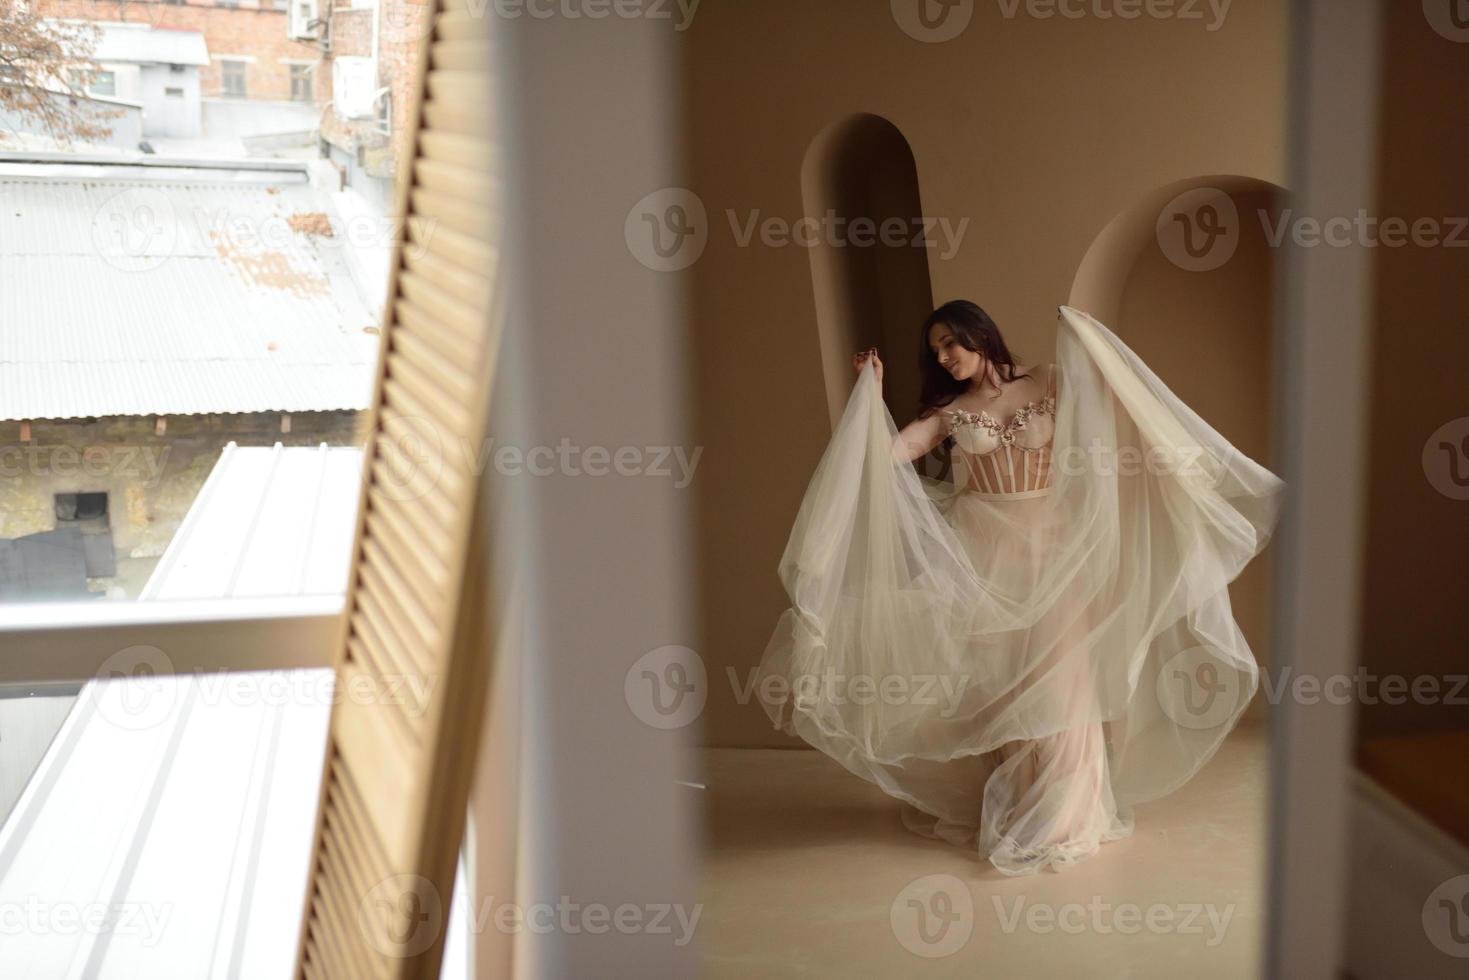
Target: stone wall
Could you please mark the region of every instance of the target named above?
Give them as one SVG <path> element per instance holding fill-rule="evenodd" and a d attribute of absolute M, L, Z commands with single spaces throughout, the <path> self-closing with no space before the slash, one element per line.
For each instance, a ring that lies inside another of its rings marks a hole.
<path fill-rule="evenodd" d="M 366 414 L 347 411 L 290 415 L 290 433 L 283 433 L 280 413 L 185 416 L 168 417 L 164 433 L 156 434 L 154 418 L 129 417 L 31 422 L 28 442 L 23 440 L 19 422 L 0 422 L 0 539 L 12 539 L 57 528 L 56 494 L 107 492 L 108 518 L 116 561 L 116 575 L 88 579 L 88 590 L 119 598 L 135 598 L 173 537 L 224 447 L 232 441 L 242 446 L 363 445 L 366 439 Z"/>

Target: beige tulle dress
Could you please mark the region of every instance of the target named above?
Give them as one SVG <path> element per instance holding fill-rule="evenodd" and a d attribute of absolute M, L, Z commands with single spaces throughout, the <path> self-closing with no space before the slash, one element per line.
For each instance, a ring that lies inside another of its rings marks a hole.
<path fill-rule="evenodd" d="M 1046 366 L 1047 394 L 1005 421 L 961 410 L 944 411 L 944 428 L 954 439 L 953 471 L 942 481 L 923 476 L 892 451 L 898 429 L 883 401 L 873 367 L 864 367 L 803 500 L 778 570 L 793 605 L 782 615 L 760 663 L 756 691 L 776 727 L 800 737 L 904 803 L 903 820 L 914 831 L 976 849 L 1006 875 L 1064 868 L 1133 831 L 1133 805 L 1176 790 L 1210 758 L 1258 688 L 1258 666 L 1232 615 L 1227 586 L 1272 536 L 1284 483 L 1238 451 L 1174 395 L 1120 339 L 1089 314 L 1062 306 L 1055 363 Z"/>

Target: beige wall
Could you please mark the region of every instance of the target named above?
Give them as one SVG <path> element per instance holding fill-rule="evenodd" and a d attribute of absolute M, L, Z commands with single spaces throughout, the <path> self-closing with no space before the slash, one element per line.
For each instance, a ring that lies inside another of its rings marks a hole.
<path fill-rule="evenodd" d="M 1199 415 L 1227 438 L 1239 451 L 1270 468 L 1275 448 L 1271 427 L 1273 366 L 1272 355 L 1273 292 L 1276 251 L 1267 242 L 1266 227 L 1275 227 L 1281 212 L 1280 200 L 1270 189 L 1255 189 L 1230 196 L 1240 217 L 1238 241 L 1229 260 L 1212 272 L 1185 272 L 1167 258 L 1152 235 L 1125 275 L 1115 318 L 1119 336 Z M 1276 660 L 1270 647 L 1270 551 L 1268 546 L 1229 587 L 1234 614 L 1263 671 L 1274 671 Z M 1245 722 L 1263 720 L 1268 710 L 1267 693 L 1273 690 L 1262 681 L 1261 689 L 1243 717 Z"/>
<path fill-rule="evenodd" d="M 958 38 L 938 45 L 916 42 L 897 28 L 886 0 L 748 0 L 739 4 L 701 5 L 693 27 L 679 35 L 683 65 L 685 185 L 699 196 L 709 215 L 709 241 L 700 259 L 686 272 L 694 439 L 705 451 L 693 486 L 699 522 L 701 627 L 693 642 L 709 666 L 711 686 L 704 738 L 713 745 L 784 745 L 756 703 L 738 704 L 726 669 L 743 681 L 760 656 L 786 600 L 775 569 L 806 484 L 831 432 L 808 248 L 738 245 L 725 213 L 796 221 L 804 215 L 801 175 L 808 149 L 819 133 L 856 112 L 872 113 L 893 122 L 913 149 L 924 216 L 970 221 L 954 255 L 928 252 L 934 301 L 967 296 L 986 306 L 1023 362 L 1053 358 L 1056 305 L 1068 302 L 1083 256 L 1113 219 L 1177 180 L 1231 174 L 1282 186 L 1286 3 L 1235 4 L 1218 31 L 1196 21 L 1003 18 L 999 4 L 975 3 L 973 21 Z M 1228 418 L 1218 428 L 1245 448 L 1262 447 L 1264 408 L 1244 407 L 1263 390 L 1240 377 L 1269 377 L 1254 320 L 1226 375 L 1192 370 L 1176 359 L 1158 372 L 1189 402 Z M 1169 275 L 1169 291 L 1122 302 L 1142 333 L 1208 279 L 1209 312 L 1197 320 L 1212 349 L 1229 342 L 1226 281 L 1253 267 L 1241 259 L 1236 270 Z M 884 359 L 894 372 L 914 372 L 916 336 Z M 1256 283 L 1237 300 L 1262 317 L 1267 283 Z M 1129 281 L 1135 263 L 1122 263 L 1116 274 Z M 1131 322 L 1112 324 L 1127 338 Z"/>

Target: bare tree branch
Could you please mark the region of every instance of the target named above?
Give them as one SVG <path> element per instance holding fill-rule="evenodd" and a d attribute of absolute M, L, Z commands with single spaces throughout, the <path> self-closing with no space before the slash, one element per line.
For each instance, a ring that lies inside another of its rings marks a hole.
<path fill-rule="evenodd" d="M 94 25 L 42 19 L 20 0 L 0 0 L 0 112 L 23 119 L 65 146 L 75 141 L 100 141 L 109 138 L 112 129 L 99 121 L 121 115 L 121 110 L 89 108 L 85 113 L 78 108 L 77 99 L 87 97 L 80 81 L 100 69 L 92 58 L 100 31 Z"/>

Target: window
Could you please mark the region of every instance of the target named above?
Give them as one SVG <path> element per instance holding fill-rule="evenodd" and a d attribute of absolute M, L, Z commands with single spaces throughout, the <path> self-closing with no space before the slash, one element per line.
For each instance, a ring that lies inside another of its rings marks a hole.
<path fill-rule="evenodd" d="M 242 98 L 247 96 L 246 73 L 247 63 L 242 61 L 223 60 L 221 64 L 222 74 L 222 94 L 227 97 Z"/>
<path fill-rule="evenodd" d="M 108 512 L 108 495 L 104 492 L 57 493 L 54 498 L 55 511 L 58 522 L 81 522 L 106 519 Z"/>
<path fill-rule="evenodd" d="M 91 72 L 80 69 L 67 69 L 67 77 L 72 87 L 89 95 L 112 96 L 116 94 L 116 78 L 114 72 L 103 70 Z"/>
<path fill-rule="evenodd" d="M 292 101 L 305 102 L 313 102 L 312 75 L 312 66 L 303 64 L 289 64 L 290 74 L 290 97 Z"/>
<path fill-rule="evenodd" d="M 360 899 L 332 877 L 303 888 L 300 871 L 412 849 L 403 879 L 437 885 L 457 925 L 447 944 L 451 977 L 476 956 L 462 884 L 479 878 L 468 864 L 455 875 L 452 852 L 419 843 L 449 836 L 434 814 L 464 816 L 468 789 L 433 742 L 415 752 L 419 732 L 447 732 L 437 743 L 478 744 L 476 734 L 448 726 L 485 717 L 480 678 L 455 651 L 503 648 L 493 639 L 458 635 L 458 598 L 481 566 L 478 545 L 459 546 L 478 516 L 479 484 L 429 473 L 418 447 L 440 436 L 444 420 L 422 420 L 400 462 L 387 463 L 370 401 L 379 347 L 372 309 L 388 301 L 386 282 L 358 281 L 337 248 L 314 246 L 317 212 L 333 200 L 305 163 L 286 159 L 268 169 L 177 160 L 139 193 L 142 165 L 97 163 L 88 155 L 72 174 L 0 180 L 4 250 L 51 251 L 65 221 L 119 272 L 90 286 L 137 290 L 142 303 L 113 292 L 71 317 L 64 275 L 0 276 L 7 303 L 26 278 L 40 287 L 36 331 L 65 332 L 48 356 L 70 376 L 36 370 L 0 392 L 0 533 L 51 537 L 0 544 L 0 598 L 13 589 L 23 609 L 0 605 L 0 687 L 25 684 L 22 698 L 0 689 L 0 820 L 8 807 L 7 786 L 24 795 L 7 831 L 0 909 L 28 902 L 38 919 L 5 940 L 6 962 L 86 962 L 94 972 L 135 965 L 140 949 L 156 976 L 216 971 L 282 973 L 295 961 L 302 925 L 308 950 L 378 965 L 427 932 L 391 882 L 374 892 L 377 865 L 354 865 L 352 889 L 373 875 Z M 373 587 L 404 584 L 401 570 L 445 576 L 442 590 L 362 594 L 391 636 L 395 660 L 381 661 L 381 633 L 372 634 L 374 664 L 405 665 L 414 702 L 377 690 L 357 699 L 370 734 L 397 725 L 384 749 L 424 792 L 409 795 L 357 768 L 357 744 L 331 743 L 332 717 L 351 684 L 334 680 L 338 630 L 359 644 L 372 626 L 347 621 L 342 594 L 352 572 L 366 441 L 380 469 L 372 494 L 381 515 L 383 490 L 405 498 L 383 525 L 363 514 L 364 550 L 383 561 L 361 575 Z M 486 190 L 469 185 L 450 197 L 455 224 L 468 227 L 448 265 L 459 296 L 419 328 L 433 349 L 453 351 L 469 391 L 488 391 L 497 329 L 484 259 L 497 253 Z M 108 919 L 83 930 L 41 920 L 91 904 L 100 879 L 113 908 L 142 913 L 148 932 Z M 242 42 L 236 55 L 216 54 L 207 92 L 245 98 L 256 45 Z M 372 258 L 419 214 L 395 206 L 379 217 L 376 185 L 351 216 L 373 218 Z M 205 911 L 205 931 L 226 939 L 202 953 L 159 919 L 186 904 Z M 89 525 L 111 531 L 118 575 L 92 576 L 83 559 Z M 177 276 L 212 283 L 206 303 L 149 304 Z M 190 249 L 189 270 L 178 269 L 175 243 L 215 216 L 220 248 Z M 14 388 L 75 400 L 69 416 L 10 407 Z M 197 101 L 196 80 L 149 68 L 147 91 Z M 291 404 L 271 411 L 259 396 L 266 350 Z M 256 261 L 293 240 L 289 285 Z M 489 418 L 467 411 L 473 431 L 443 434 L 452 446 L 485 441 Z M 289 73 L 295 98 L 315 95 L 310 57 Z M 94 812 L 115 818 L 99 833 L 71 834 L 75 814 Z M 280 298 L 259 330 L 259 290 L 287 291 L 308 300 Z M 203 827 L 219 839 L 177 848 L 178 826 Z M 476 136 L 453 147 L 475 159 L 491 155 L 493 140 Z M 435 524 L 408 523 L 411 553 L 394 536 L 420 507 Z M 130 307 L 158 331 L 130 330 L 118 317 Z M 473 845 L 500 854 L 500 834 L 475 831 Z M 65 866 L 46 861 L 54 833 L 66 840 Z M 94 374 L 75 355 L 84 349 L 110 359 Z M 313 295 L 317 285 L 342 301 L 339 316 Z M 412 173 L 417 133 L 406 132 L 405 172 Z M 321 895 L 333 895 L 332 926 L 323 932 Z M 228 860 L 237 838 L 253 842 L 243 862 Z M 223 854 L 210 870 L 201 876 L 197 853 Z M 428 393 L 428 406 L 453 409 L 455 398 Z M 119 90 L 133 95 L 132 69 L 120 68 Z M 306 851 L 317 826 L 335 835 Z M 393 384 L 415 370 L 406 360 L 395 365 Z M 118 494 L 118 524 L 108 529 L 111 494 Z M 178 367 L 158 370 L 146 358 L 161 354 Z M 373 906 L 351 923 L 335 911 Z M 147 600 L 120 610 L 101 598 Z M 125 359 L 107 339 L 129 337 Z M 170 403 L 173 376 L 187 399 Z M 197 258 L 228 274 L 208 277 Z M 238 319 L 214 315 L 233 304 Z M 339 782 L 321 780 L 328 763 Z M 513 609 L 497 596 L 486 607 Z"/>

